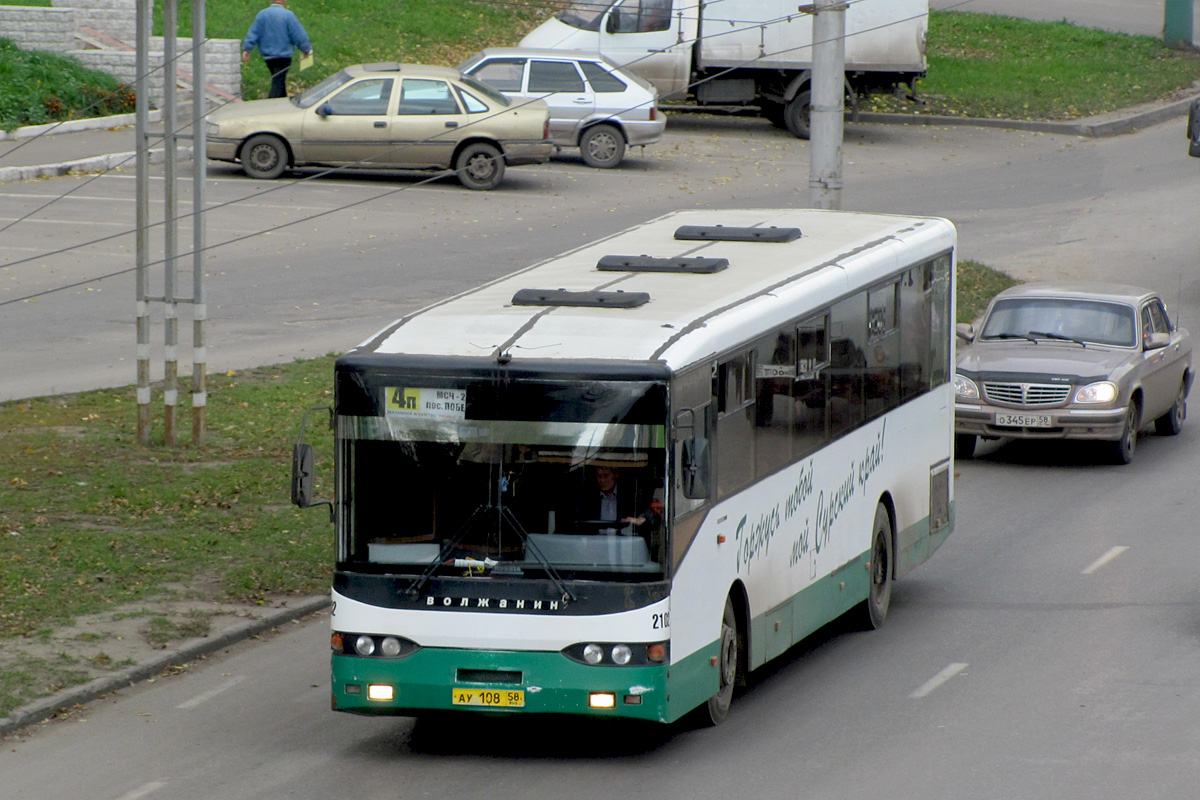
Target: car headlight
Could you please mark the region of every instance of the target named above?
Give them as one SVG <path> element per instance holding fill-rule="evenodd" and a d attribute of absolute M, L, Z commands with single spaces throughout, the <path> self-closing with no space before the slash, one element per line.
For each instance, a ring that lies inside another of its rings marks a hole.
<path fill-rule="evenodd" d="M 219 136 L 220 132 L 220 125 L 209 121 L 206 125 L 206 134 L 209 136 Z"/>
<path fill-rule="evenodd" d="M 976 384 L 970 379 L 960 374 L 956 373 L 954 379 L 954 384 L 955 398 L 962 400 L 976 400 L 980 399 L 980 393 Z"/>
<path fill-rule="evenodd" d="M 1109 403 L 1116 399 L 1117 393 L 1117 387 L 1113 382 L 1104 381 L 1087 385 L 1078 389 L 1075 395 L 1074 402 L 1084 404 Z"/>

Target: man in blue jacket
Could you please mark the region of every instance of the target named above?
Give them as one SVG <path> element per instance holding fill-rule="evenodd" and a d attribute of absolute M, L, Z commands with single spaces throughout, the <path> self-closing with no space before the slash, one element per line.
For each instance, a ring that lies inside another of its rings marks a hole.
<path fill-rule="evenodd" d="M 252 51 L 257 46 L 272 77 L 272 83 L 268 98 L 287 97 L 286 85 L 287 73 L 291 64 L 294 48 L 299 48 L 306 57 L 312 54 L 312 48 L 307 34 L 294 13 L 286 8 L 286 0 L 272 0 L 272 4 L 257 14 L 243 42 L 243 62 L 248 63 Z"/>

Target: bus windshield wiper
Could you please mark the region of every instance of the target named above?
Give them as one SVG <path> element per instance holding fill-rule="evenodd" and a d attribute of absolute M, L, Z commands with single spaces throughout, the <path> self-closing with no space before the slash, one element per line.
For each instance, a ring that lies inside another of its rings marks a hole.
<path fill-rule="evenodd" d="M 1073 337 L 1051 332 L 1030 331 L 1027 338 L 1039 337 L 1065 341 L 1070 341 L 1078 344 L 1082 347 L 1086 348 L 1086 344 L 1083 340 Z"/>
<path fill-rule="evenodd" d="M 518 520 L 507 507 L 483 504 L 474 511 L 453 537 L 445 542 L 438 555 L 408 587 L 405 592 L 415 598 L 440 566 L 445 565 L 483 570 L 492 569 L 502 563 L 489 558 L 478 559 L 450 559 L 450 555 L 462 539 L 476 518 L 486 511 L 499 511 L 502 523 L 507 522 L 520 537 L 528 552 L 532 552 L 536 559 L 545 571 L 547 576 L 561 595 L 564 602 L 572 602 L 578 599 L 565 584 L 555 569 L 532 542 Z"/>

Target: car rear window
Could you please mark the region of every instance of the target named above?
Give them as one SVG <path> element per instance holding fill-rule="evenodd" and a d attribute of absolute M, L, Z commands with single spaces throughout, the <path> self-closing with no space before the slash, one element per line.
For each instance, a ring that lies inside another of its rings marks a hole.
<path fill-rule="evenodd" d="M 579 64 L 593 89 L 596 93 L 617 93 L 625 91 L 627 87 L 626 83 L 610 73 L 597 63 L 593 62 L 581 61 Z"/>

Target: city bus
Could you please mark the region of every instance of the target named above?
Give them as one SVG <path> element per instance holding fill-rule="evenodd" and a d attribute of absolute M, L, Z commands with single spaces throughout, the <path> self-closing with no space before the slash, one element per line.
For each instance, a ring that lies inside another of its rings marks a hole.
<path fill-rule="evenodd" d="M 953 529 L 953 333 L 956 230 L 940 218 L 796 209 L 674 211 L 402 317 L 335 361 L 333 409 L 335 565 L 332 590 L 332 707 L 351 714 L 412 716 L 451 711 L 497 715 L 566 714 L 672 722 L 688 714 L 706 724 L 721 723 L 746 675 L 843 615 L 865 630 L 881 626 L 887 614 L 894 582 L 928 559 Z M 313 452 L 302 433 L 294 455 L 293 502 L 313 506 Z"/>

